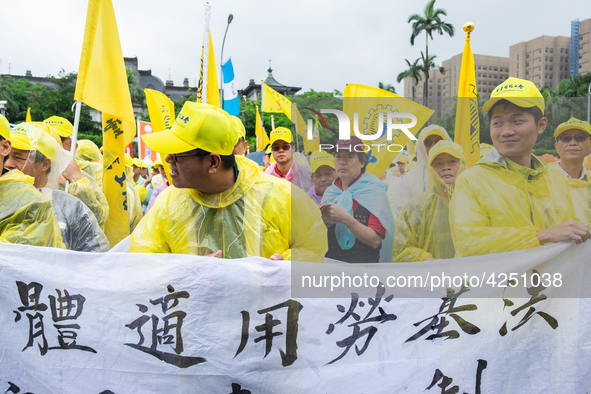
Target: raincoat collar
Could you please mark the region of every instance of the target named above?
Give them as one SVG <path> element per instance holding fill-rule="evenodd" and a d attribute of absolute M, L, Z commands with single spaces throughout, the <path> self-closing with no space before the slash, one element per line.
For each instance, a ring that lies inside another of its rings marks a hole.
<path fill-rule="evenodd" d="M 477 165 L 485 165 L 493 167 L 501 166 L 510 171 L 515 173 L 524 179 L 536 179 L 543 175 L 548 169 L 547 163 L 532 154 L 532 159 L 533 169 L 519 165 L 501 154 L 495 149 L 486 155 L 477 162 Z"/>
<path fill-rule="evenodd" d="M 255 184 L 259 180 L 261 172 L 257 164 L 243 157 L 235 156 L 238 172 L 238 178 L 231 188 L 221 193 L 211 194 L 205 194 L 193 189 L 189 189 L 191 196 L 197 200 L 201 204 L 209 208 L 223 208 L 232 204 L 244 196 Z"/>

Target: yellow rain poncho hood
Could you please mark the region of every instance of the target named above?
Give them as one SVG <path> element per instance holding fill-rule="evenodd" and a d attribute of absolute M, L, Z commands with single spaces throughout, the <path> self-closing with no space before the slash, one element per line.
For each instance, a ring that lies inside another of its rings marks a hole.
<path fill-rule="evenodd" d="M 396 220 L 404 205 L 412 198 L 419 195 L 429 189 L 428 174 L 428 162 L 427 151 L 424 145 L 425 139 L 433 134 L 441 136 L 445 140 L 451 140 L 446 130 L 442 127 L 435 125 L 424 127 L 420 132 L 415 146 L 417 157 L 416 163 L 412 165 L 407 165 L 406 172 L 402 178 L 395 196 L 393 200 L 392 208 L 394 217 Z"/>
<path fill-rule="evenodd" d="M 567 183 L 571 196 L 574 207 L 575 213 L 581 222 L 591 226 L 591 172 L 583 168 L 587 178 L 584 180 L 567 177 L 562 170 L 555 165 L 550 167 L 550 171 L 559 175 Z"/>
<path fill-rule="evenodd" d="M 2 196 L 2 204 L 0 204 L 0 242 L 64 248 L 62 241 L 60 229 L 55 218 L 51 201 L 33 186 L 34 179 L 17 170 L 13 170 L 0 177 L 0 196 Z"/>
<path fill-rule="evenodd" d="M 396 225 L 392 257 L 394 262 L 408 262 L 423 261 L 428 258 L 446 259 L 454 257 L 455 253 L 449 222 L 449 204 L 453 191 L 454 183 L 447 185 L 430 165 L 441 153 L 447 153 L 461 160 L 458 175 L 466 169 L 465 160 L 461 146 L 451 141 L 439 141 L 429 152 L 428 161 L 429 165 L 428 170 L 430 190 L 423 193 L 411 199 L 403 208 Z"/>
<path fill-rule="evenodd" d="M 76 159 L 90 162 L 95 163 L 102 165 L 103 163 L 103 158 L 98 146 L 89 140 L 77 140 L 78 146 L 76 152 Z"/>
<path fill-rule="evenodd" d="M 205 255 L 221 250 L 223 258 L 240 258 L 250 256 L 261 256 L 269 259 L 274 253 L 281 253 L 286 260 L 322 262 L 327 249 L 327 231 L 317 206 L 303 191 L 287 182 L 261 172 L 256 164 L 246 158 L 236 157 L 239 174 L 233 188 L 218 194 L 204 194 L 194 189 L 182 189 L 171 186 L 165 189 L 131 235 L 131 252 L 160 253 L 175 253 Z M 292 216 L 291 211 L 299 213 Z"/>
<path fill-rule="evenodd" d="M 490 254 L 533 248 L 540 245 L 537 235 L 537 231 L 552 227 L 571 219 L 577 219 L 567 185 L 559 175 L 548 169 L 548 164 L 532 155 L 533 169 L 517 165 L 495 150 L 479 160 L 475 166 L 465 171 L 456 181 L 454 193 L 450 205 L 450 224 L 457 257 Z"/>

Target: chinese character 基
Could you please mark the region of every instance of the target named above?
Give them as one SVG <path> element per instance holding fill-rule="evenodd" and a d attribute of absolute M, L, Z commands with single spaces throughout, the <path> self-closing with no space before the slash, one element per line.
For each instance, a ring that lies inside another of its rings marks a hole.
<path fill-rule="evenodd" d="M 265 359 L 272 349 L 273 338 L 284 334 L 283 332 L 274 332 L 272 329 L 282 323 L 279 319 L 274 319 L 270 312 L 275 311 L 281 308 L 287 308 L 287 320 L 285 333 L 285 340 L 286 348 L 285 352 L 279 349 L 283 367 L 291 366 L 297 359 L 297 341 L 299 314 L 303 307 L 299 302 L 291 299 L 280 304 L 264 309 L 258 311 L 259 314 L 265 314 L 265 321 L 262 325 L 255 326 L 255 330 L 264 334 L 254 339 L 255 344 L 265 340 Z M 248 311 L 241 311 L 243 322 L 242 326 L 241 343 L 234 358 L 243 351 L 249 339 L 249 335 L 250 315 Z"/>
<path fill-rule="evenodd" d="M 459 331 L 454 330 L 449 330 L 444 332 L 443 329 L 449 325 L 450 321 L 447 320 L 446 315 L 452 317 L 463 331 L 470 335 L 474 335 L 480 332 L 479 328 L 458 315 L 459 312 L 472 311 L 477 310 L 477 305 L 471 304 L 456 307 L 455 304 L 459 296 L 470 290 L 463 285 L 460 291 L 456 293 L 454 289 L 447 288 L 447 296 L 442 298 L 443 302 L 440 307 L 438 313 L 414 324 L 415 327 L 420 325 L 429 319 L 431 321 L 418 332 L 404 342 L 414 341 L 430 331 L 435 331 L 435 333 L 428 336 L 425 340 L 433 340 L 437 338 L 455 339 L 460 337 Z"/>
<path fill-rule="evenodd" d="M 47 311 L 47 305 L 40 302 L 41 294 L 43 286 L 36 282 L 26 283 L 18 281 L 16 283 L 22 306 L 17 308 L 15 322 L 21 321 L 21 312 L 25 312 L 29 322 L 29 340 L 23 350 L 33 346 L 36 340 L 38 341 L 38 347 L 42 356 L 46 354 L 48 350 L 78 350 L 96 353 L 95 350 L 87 346 L 81 346 L 76 343 L 78 332 L 75 330 L 80 330 L 80 325 L 74 322 L 79 318 L 83 311 L 83 306 L 86 299 L 81 294 L 72 295 L 66 290 L 62 292 L 56 288 L 57 296 L 48 295 L 52 318 L 54 325 L 58 333 L 58 346 L 49 347 L 45 334 L 45 329 L 43 320 L 44 316 L 41 312 Z M 35 314 L 29 312 L 35 312 Z"/>
<path fill-rule="evenodd" d="M 155 306 L 161 306 L 162 313 L 167 315 L 159 317 L 154 314 L 150 316 L 145 314 L 149 309 L 146 305 L 137 304 L 141 313 L 145 313 L 132 322 L 125 326 L 132 330 L 136 330 L 140 341 L 136 344 L 126 343 L 126 345 L 151 355 L 162 361 L 181 368 L 185 368 L 207 361 L 203 358 L 199 357 L 184 356 L 180 354 L 184 351 L 182 336 L 182 326 L 186 313 L 181 310 L 170 311 L 179 306 L 180 299 L 186 299 L 190 297 L 189 293 L 185 291 L 175 292 L 175 289 L 170 284 L 168 288 L 169 294 L 154 300 L 150 300 L 150 303 Z M 143 346 L 145 338 L 142 327 L 151 320 L 151 330 L 148 335 L 151 341 L 150 346 Z M 175 353 L 168 353 L 158 348 L 170 348 Z"/>
<path fill-rule="evenodd" d="M 347 326 L 353 328 L 353 333 L 348 337 L 340 341 L 335 342 L 337 346 L 345 349 L 339 356 L 327 364 L 331 364 L 343 358 L 355 344 L 355 350 L 358 356 L 362 355 L 367 349 L 373 336 L 377 333 L 378 329 L 375 325 L 370 325 L 372 323 L 382 324 L 388 321 L 393 321 L 397 319 L 396 315 L 386 313 L 380 304 L 385 293 L 385 287 L 381 282 L 376 289 L 376 299 L 368 298 L 369 310 L 364 319 L 361 319 L 360 315 L 355 312 L 357 307 L 364 308 L 366 303 L 359 301 L 359 295 L 355 293 L 351 293 L 351 302 L 348 310 L 345 313 L 345 308 L 341 305 L 337 305 L 337 309 L 344 315 L 334 324 L 330 324 L 326 334 L 329 335 L 333 333 L 336 324 L 342 324 L 350 318 L 356 321 Z M 356 341 L 366 336 L 367 337 L 361 349 L 356 345 Z M 393 295 L 390 295 L 383 300 L 388 303 L 393 299 Z M 379 313 L 372 317 L 377 308 Z M 361 325 L 369 325 L 362 330 Z"/>

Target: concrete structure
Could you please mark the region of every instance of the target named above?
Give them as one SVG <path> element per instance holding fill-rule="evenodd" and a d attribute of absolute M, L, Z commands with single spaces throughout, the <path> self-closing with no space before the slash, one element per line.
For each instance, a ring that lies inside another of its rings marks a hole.
<path fill-rule="evenodd" d="M 271 66 L 269 66 L 267 78 L 264 81 L 264 83 L 275 90 L 281 94 L 285 96 L 292 96 L 296 93 L 301 90 L 301 87 L 286 86 L 280 83 L 275 79 L 273 75 Z M 238 93 L 243 95 L 242 96 L 252 100 L 258 100 L 261 96 L 261 84 L 255 83 L 254 79 L 250 79 L 249 85 Z"/>
<path fill-rule="evenodd" d="M 543 86 L 548 85 L 555 89 L 560 81 L 568 77 L 570 73 L 570 38 L 562 36 L 553 37 L 549 36 L 542 36 L 510 46 L 510 63 L 509 72 L 511 76 L 532 81 L 540 90 Z"/>
<path fill-rule="evenodd" d="M 570 45 L 578 46 L 578 66 L 577 75 L 584 75 L 591 72 L 591 56 L 590 52 L 591 48 L 591 18 L 580 22 L 579 23 L 577 19 L 578 27 L 578 42 L 572 43 Z M 572 36 L 570 41 L 573 41 Z"/>

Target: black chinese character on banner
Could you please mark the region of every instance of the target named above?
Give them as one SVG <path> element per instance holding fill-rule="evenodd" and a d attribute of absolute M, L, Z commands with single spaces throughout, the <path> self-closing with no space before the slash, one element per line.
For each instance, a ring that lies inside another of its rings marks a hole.
<path fill-rule="evenodd" d="M 458 297 L 470 290 L 463 285 L 461 289 L 457 294 L 452 288 L 447 288 L 447 296 L 442 298 L 443 302 L 440 307 L 438 313 L 414 324 L 415 328 L 420 325 L 429 320 L 431 321 L 418 332 L 404 342 L 409 342 L 418 339 L 429 331 L 435 331 L 435 333 L 428 336 L 425 340 L 433 340 L 437 338 L 454 339 L 459 338 L 460 334 L 455 330 L 442 331 L 450 324 L 446 316 L 453 318 L 463 332 L 470 335 L 475 335 L 481 331 L 478 327 L 459 316 L 459 312 L 473 311 L 477 310 L 477 306 L 473 304 L 459 306 L 455 306 Z"/>
<path fill-rule="evenodd" d="M 265 341 L 265 359 L 271 351 L 274 337 L 284 335 L 284 332 L 274 331 L 274 328 L 282 323 L 281 320 L 275 319 L 271 313 L 281 308 L 287 308 L 287 320 L 285 332 L 285 352 L 279 349 L 283 367 L 291 366 L 297 360 L 297 341 L 299 314 L 303 307 L 299 302 L 291 299 L 287 301 L 268 308 L 257 311 L 260 314 L 265 314 L 265 321 L 262 325 L 255 326 L 255 330 L 264 334 L 254 339 L 255 343 Z M 241 337 L 241 342 L 234 358 L 240 354 L 245 348 L 249 338 L 250 315 L 248 311 L 241 311 L 243 321 Z"/>
<path fill-rule="evenodd" d="M 176 366 L 180 368 L 186 368 L 207 361 L 203 358 L 199 357 L 184 356 L 180 354 L 184 351 L 182 335 L 182 326 L 186 313 L 181 310 L 177 310 L 170 312 L 170 310 L 179 307 L 179 299 L 187 299 L 191 296 L 185 291 L 176 292 L 172 286 L 168 285 L 169 294 L 154 300 L 150 300 L 150 303 L 155 306 L 160 306 L 164 316 L 159 317 L 154 314 L 150 316 L 144 314 L 125 326 L 132 330 L 136 330 L 140 341 L 136 344 L 126 343 L 126 345 L 151 355 L 165 362 Z M 150 346 L 143 346 L 145 339 L 144 333 L 142 331 L 143 326 L 151 320 L 150 331 L 148 335 L 151 341 Z M 168 353 L 157 349 L 165 345 L 168 348 L 172 348 L 175 353 Z M 141 304 L 137 304 L 141 313 L 146 313 L 149 308 Z"/>
<path fill-rule="evenodd" d="M 460 387 L 457 385 L 448 388 L 452 383 L 454 379 L 445 375 L 438 369 L 436 369 L 431 384 L 424 390 L 431 390 L 436 384 L 441 389 L 440 394 L 456 394 L 460 391 Z M 487 368 L 487 361 L 480 359 L 479 358 L 478 362 L 476 374 L 476 379 L 475 390 L 474 394 L 481 394 L 481 390 L 482 374 L 483 370 Z M 462 394 L 468 394 L 466 391 Z M 441 381 L 438 385 L 437 383 Z"/>
<path fill-rule="evenodd" d="M 41 312 L 47 311 L 47 305 L 40 302 L 41 294 L 43 286 L 36 282 L 26 283 L 18 281 L 16 283 L 22 306 L 17 308 L 16 313 L 15 322 L 21 321 L 21 312 L 26 312 L 29 324 L 29 339 L 23 350 L 33 346 L 36 341 L 39 349 L 42 356 L 46 354 L 48 350 L 81 350 L 96 353 L 95 350 L 87 346 L 78 345 L 76 342 L 80 325 L 74 322 L 79 318 L 83 311 L 83 306 L 86 299 L 81 294 L 71 295 L 67 290 L 61 291 L 56 289 L 57 297 L 50 295 L 48 296 L 53 323 L 60 323 L 53 325 L 58 333 L 58 346 L 49 347 L 45 334 L 44 316 Z"/>
<path fill-rule="evenodd" d="M 103 131 L 106 133 L 110 130 L 112 130 L 115 136 L 115 140 L 119 135 L 123 134 L 123 132 L 120 128 L 121 123 L 122 124 L 121 120 L 115 118 L 111 118 L 106 121 L 106 125 Z"/>
<path fill-rule="evenodd" d="M 380 305 L 385 293 L 385 287 L 381 282 L 376 288 L 376 298 L 368 298 L 367 303 L 370 309 L 362 320 L 356 309 L 365 307 L 364 301 L 359 301 L 359 297 L 357 293 L 352 293 L 350 306 L 346 312 L 342 305 L 337 305 L 338 311 L 345 314 L 335 323 L 330 323 L 326 335 L 332 334 L 335 328 L 335 324 L 342 324 L 351 318 L 355 321 L 347 326 L 353 328 L 353 333 L 348 337 L 342 340 L 336 342 L 336 345 L 345 350 L 339 356 L 327 364 L 331 364 L 343 358 L 355 344 L 355 350 L 358 356 L 362 355 L 368 348 L 371 340 L 378 330 L 377 324 L 382 324 L 388 321 L 393 321 L 398 318 L 394 313 L 387 314 Z M 364 337 L 367 337 L 361 349 L 357 346 L 356 341 Z M 383 300 L 388 304 L 393 298 L 392 294 Z M 361 325 L 367 325 L 365 328 L 361 329 Z M 370 323 L 377 323 L 376 325 L 370 325 Z M 376 309 L 378 313 L 374 316 Z"/>
<path fill-rule="evenodd" d="M 231 384 L 232 388 L 232 392 L 228 394 L 251 394 L 251 391 L 244 389 L 242 389 L 240 384 L 234 383 Z"/>
<path fill-rule="evenodd" d="M 531 296 L 530 300 L 521 306 L 515 308 L 510 313 L 513 317 L 525 310 L 525 309 L 529 308 L 519 323 L 510 330 L 514 331 L 518 329 L 528 322 L 531 318 L 537 314 L 545 320 L 551 328 L 555 329 L 558 328 L 558 321 L 553 317 L 547 313 L 540 311 L 536 311 L 536 307 L 532 306 L 539 302 L 547 299 L 547 296 L 540 293 L 547 288 L 540 284 L 537 286 L 533 286 L 527 289 L 528 294 Z M 503 336 L 507 335 L 508 331 L 507 326 L 507 320 L 499 331 L 500 335 Z M 504 304 L 504 308 L 506 308 L 514 306 L 514 302 L 503 297 Z M 534 275 L 540 276 L 539 271 L 532 270 Z"/>

